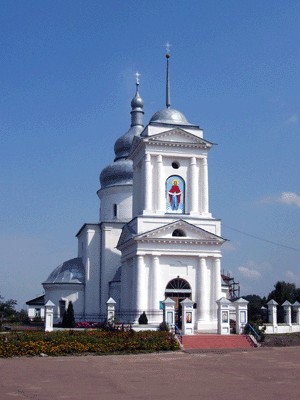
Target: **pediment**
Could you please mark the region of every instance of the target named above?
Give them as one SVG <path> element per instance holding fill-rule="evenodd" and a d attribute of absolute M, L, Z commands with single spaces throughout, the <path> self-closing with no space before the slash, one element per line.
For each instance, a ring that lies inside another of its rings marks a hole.
<path fill-rule="evenodd" d="M 134 230 L 128 224 L 123 227 L 117 246 L 117 248 L 122 244 L 133 238 L 136 234 Z"/>
<path fill-rule="evenodd" d="M 172 241 L 198 242 L 200 243 L 223 244 L 225 241 L 225 239 L 221 237 L 196 226 L 187 222 L 183 220 L 179 220 L 174 222 L 136 236 L 134 240 L 143 241 L 159 241 L 163 240 Z"/>
<path fill-rule="evenodd" d="M 175 128 L 167 131 L 161 132 L 150 137 L 148 139 L 149 142 L 165 142 L 184 143 L 189 144 L 200 145 L 206 147 L 211 147 L 212 143 L 207 141 L 200 137 L 184 130 L 184 129 L 179 128 Z"/>

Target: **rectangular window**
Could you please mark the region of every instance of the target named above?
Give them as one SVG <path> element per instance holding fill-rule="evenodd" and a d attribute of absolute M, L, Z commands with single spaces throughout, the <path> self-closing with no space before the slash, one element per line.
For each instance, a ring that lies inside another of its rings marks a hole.
<path fill-rule="evenodd" d="M 117 204 L 114 204 L 113 207 L 113 216 L 116 217 L 117 217 Z"/>

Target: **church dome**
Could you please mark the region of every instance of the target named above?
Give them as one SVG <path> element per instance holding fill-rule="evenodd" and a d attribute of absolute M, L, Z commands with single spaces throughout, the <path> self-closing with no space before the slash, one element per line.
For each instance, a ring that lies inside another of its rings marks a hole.
<path fill-rule="evenodd" d="M 138 90 L 138 88 L 134 97 L 131 102 L 131 106 L 132 110 L 135 110 L 140 109 L 140 111 L 142 111 L 144 104 L 143 100 L 142 99 L 139 94 Z"/>
<path fill-rule="evenodd" d="M 134 97 L 131 102 L 131 125 L 129 129 L 126 133 L 116 140 L 114 148 L 115 154 L 114 162 L 103 169 L 100 175 L 100 179 L 101 189 L 111 186 L 124 185 L 131 185 L 133 180 L 133 170 L 132 161 L 127 159 L 129 154 L 134 137 L 140 135 L 143 130 L 143 101 L 139 94 L 139 82 L 138 78 L 139 74 L 137 74 L 136 87 L 136 92 Z"/>
<path fill-rule="evenodd" d="M 150 125 L 153 121 L 155 123 L 159 123 L 177 125 L 191 125 L 183 114 L 179 111 L 172 108 L 165 108 L 155 113 L 150 120 Z"/>
<path fill-rule="evenodd" d="M 66 261 L 53 270 L 47 279 L 44 283 L 49 284 L 58 283 L 84 283 L 85 277 L 84 266 L 81 258 L 74 258 Z"/>
<path fill-rule="evenodd" d="M 132 126 L 127 132 L 116 141 L 114 146 L 115 156 L 115 161 L 116 161 L 121 158 L 127 158 L 129 154 L 132 143 L 134 136 L 139 136 L 143 129 L 143 127 L 139 125 L 135 125 L 137 126 Z"/>
<path fill-rule="evenodd" d="M 132 161 L 127 159 L 122 159 L 114 162 L 103 169 L 100 175 L 100 181 L 102 189 L 110 186 L 123 185 L 127 185 L 132 184 L 133 178 L 133 170 Z"/>

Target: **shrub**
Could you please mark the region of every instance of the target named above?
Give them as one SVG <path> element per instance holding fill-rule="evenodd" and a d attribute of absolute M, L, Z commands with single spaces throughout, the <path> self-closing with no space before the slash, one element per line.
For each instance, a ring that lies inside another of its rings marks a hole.
<path fill-rule="evenodd" d="M 75 327 L 75 322 L 74 311 L 72 301 L 70 301 L 67 309 L 64 313 L 62 323 L 62 327 L 68 328 L 72 328 Z"/>
<path fill-rule="evenodd" d="M 161 322 L 158 328 L 159 331 L 164 332 L 169 332 L 170 330 L 170 326 L 169 328 L 168 322 L 167 324 L 164 320 L 163 322 Z"/>
<path fill-rule="evenodd" d="M 140 325 L 141 324 L 148 324 L 148 319 L 145 312 L 143 312 L 140 316 L 138 321 Z"/>

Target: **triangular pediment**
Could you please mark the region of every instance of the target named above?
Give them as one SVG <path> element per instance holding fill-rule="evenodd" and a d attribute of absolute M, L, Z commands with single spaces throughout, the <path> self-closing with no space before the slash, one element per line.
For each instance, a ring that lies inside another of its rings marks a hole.
<path fill-rule="evenodd" d="M 149 142 L 165 142 L 184 143 L 189 144 L 200 145 L 206 147 L 211 147 L 212 143 L 207 141 L 202 138 L 183 129 L 179 128 L 175 128 L 167 131 L 161 132 L 150 137 L 148 139 Z"/>
<path fill-rule="evenodd" d="M 132 229 L 130 225 L 126 224 L 123 228 L 118 242 L 117 247 L 123 243 L 124 243 L 133 238 L 136 234 L 133 229 Z"/>
<path fill-rule="evenodd" d="M 183 241 L 196 242 L 203 243 L 220 244 L 224 243 L 225 239 L 208 231 L 187 222 L 183 220 L 179 220 L 174 222 L 155 229 L 136 236 L 134 239 L 140 241 L 155 241 L 160 240 Z"/>

